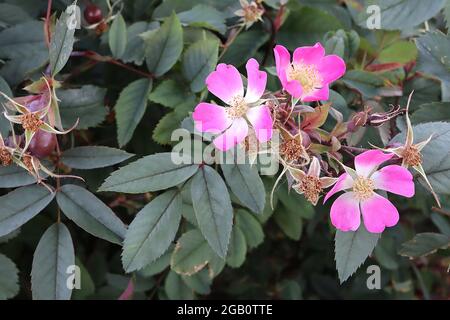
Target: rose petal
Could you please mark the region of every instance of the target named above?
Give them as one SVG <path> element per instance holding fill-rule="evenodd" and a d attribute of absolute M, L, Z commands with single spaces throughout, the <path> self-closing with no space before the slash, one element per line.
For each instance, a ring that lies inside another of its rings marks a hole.
<path fill-rule="evenodd" d="M 313 46 L 308 46 L 300 47 L 295 50 L 293 54 L 293 61 L 296 63 L 312 64 L 315 65 L 319 64 L 325 54 L 325 51 L 323 47 L 320 43 L 317 43 Z"/>
<path fill-rule="evenodd" d="M 227 115 L 224 107 L 208 103 L 201 103 L 196 106 L 192 116 L 195 122 L 195 126 L 198 131 L 202 132 L 219 133 L 223 131 L 231 125 L 232 121 Z"/>
<path fill-rule="evenodd" d="M 384 231 L 385 227 L 390 227 L 394 226 L 398 223 L 399 219 L 399 214 L 397 210 L 393 204 L 387 199 L 375 193 L 372 197 L 367 200 L 361 202 L 361 209 L 365 226 L 368 231 L 372 233 L 380 233 Z"/>
<path fill-rule="evenodd" d="M 247 135 L 248 131 L 248 125 L 244 118 L 239 118 L 234 120 L 230 128 L 225 131 L 224 133 L 214 139 L 213 143 L 218 149 L 222 151 L 226 151 L 233 147 L 237 144 L 243 141 Z"/>
<path fill-rule="evenodd" d="M 376 168 L 384 162 L 392 158 L 393 154 L 392 153 L 388 154 L 384 153 L 379 150 L 370 150 L 362 153 L 355 157 L 355 168 L 358 175 L 362 176 L 367 177 L 376 170 Z"/>
<path fill-rule="evenodd" d="M 274 54 L 276 66 L 277 73 L 280 78 L 282 82 L 286 80 L 286 69 L 289 67 L 290 63 L 290 54 L 288 50 L 283 46 L 281 45 L 277 45 L 274 49 Z M 280 75 L 284 75 L 283 77 Z"/>
<path fill-rule="evenodd" d="M 259 70 L 259 65 L 257 61 L 253 58 L 247 61 L 246 67 L 248 80 L 246 95 L 244 100 L 248 103 L 253 103 L 259 100 L 263 94 L 266 86 L 267 80 L 267 73 Z"/>
<path fill-rule="evenodd" d="M 332 224 L 338 229 L 345 232 L 348 231 L 355 231 L 359 228 L 360 224 L 360 217 L 359 202 L 354 196 L 353 192 L 346 192 L 338 197 L 334 202 L 331 208 L 330 216 Z"/>
<path fill-rule="evenodd" d="M 323 80 L 324 84 L 328 84 L 338 79 L 344 75 L 346 70 L 346 66 L 343 59 L 336 55 L 328 55 L 323 58 L 319 63 L 317 68 Z"/>
<path fill-rule="evenodd" d="M 345 173 L 339 177 L 337 182 L 335 183 L 333 187 L 326 195 L 324 199 L 324 203 L 332 196 L 336 193 L 343 190 L 351 188 L 353 185 L 353 180 L 349 174 Z"/>
<path fill-rule="evenodd" d="M 221 64 L 217 65 L 216 71 L 214 71 L 207 77 L 206 82 L 209 91 L 229 105 L 233 97 L 238 96 L 243 97 L 244 92 L 242 80 L 241 76 L 237 69 L 234 66 L 225 64 Z"/>
<path fill-rule="evenodd" d="M 304 102 L 308 102 L 324 100 L 328 100 L 329 96 L 329 89 L 328 85 L 324 85 L 321 89 L 318 89 L 314 91 L 309 94 L 302 97 L 301 100 Z"/>
<path fill-rule="evenodd" d="M 375 172 L 371 177 L 375 184 L 375 189 L 380 189 L 403 196 L 408 197 L 412 197 L 415 192 L 415 188 L 412 174 L 405 168 L 401 166 L 397 165 L 389 165 Z"/>
<path fill-rule="evenodd" d="M 248 110 L 246 115 L 252 126 L 254 128 L 255 134 L 259 142 L 263 143 L 268 141 L 272 138 L 272 134 L 273 130 L 272 129 L 273 123 L 270 112 L 269 108 L 266 106 L 260 106 L 256 107 L 253 107 Z"/>

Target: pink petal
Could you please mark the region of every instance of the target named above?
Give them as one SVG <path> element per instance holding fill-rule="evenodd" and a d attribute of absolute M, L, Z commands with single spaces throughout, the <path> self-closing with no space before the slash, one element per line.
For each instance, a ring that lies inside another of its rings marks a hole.
<path fill-rule="evenodd" d="M 399 219 L 399 214 L 397 210 L 393 204 L 387 199 L 375 193 L 370 199 L 365 201 L 361 202 L 361 209 L 365 225 L 367 230 L 372 233 L 380 233 L 384 231 L 385 227 L 390 227 L 394 226 L 398 223 Z"/>
<path fill-rule="evenodd" d="M 223 131 L 231 125 L 232 121 L 227 115 L 225 110 L 226 109 L 220 106 L 208 103 L 201 103 L 196 106 L 192 116 L 195 122 L 195 126 L 198 131 L 203 132 L 219 133 Z"/>
<path fill-rule="evenodd" d="M 395 155 L 392 153 L 386 154 L 379 150 L 370 150 L 362 153 L 355 157 L 355 168 L 358 175 L 362 176 L 367 177 L 376 170 L 376 168 L 384 162 L 392 158 Z"/>
<path fill-rule="evenodd" d="M 332 82 L 338 79 L 343 76 L 346 70 L 346 66 L 343 59 L 336 55 L 328 55 L 323 58 L 318 65 L 318 70 L 322 78 L 324 83 L 327 84 Z"/>
<path fill-rule="evenodd" d="M 338 179 L 331 190 L 327 193 L 324 199 L 324 203 L 332 196 L 336 193 L 343 190 L 351 188 L 353 185 L 353 180 L 349 174 L 345 173 L 338 178 Z"/>
<path fill-rule="evenodd" d="M 308 102 L 324 100 L 328 100 L 329 96 L 329 88 L 327 84 L 325 84 L 322 88 L 314 91 L 309 94 L 302 97 L 301 100 L 304 102 Z"/>
<path fill-rule="evenodd" d="M 234 96 L 239 96 L 243 97 L 244 92 L 242 80 L 241 76 L 237 69 L 234 66 L 225 64 L 221 64 L 217 65 L 216 71 L 214 71 L 207 77 L 206 82 L 209 91 L 222 100 L 226 103 L 229 104 Z"/>
<path fill-rule="evenodd" d="M 371 177 L 375 184 L 375 189 L 380 189 L 403 196 L 408 197 L 412 197 L 415 192 L 415 188 L 412 174 L 405 168 L 401 166 L 397 165 L 389 165 L 375 172 Z"/>
<path fill-rule="evenodd" d="M 285 80 L 287 81 L 283 84 L 284 89 L 295 98 L 301 98 L 303 91 L 301 84 L 297 81 L 295 80 L 289 81 Z"/>
<path fill-rule="evenodd" d="M 248 131 L 248 125 L 244 118 L 239 118 L 234 120 L 230 128 L 222 134 L 214 139 L 213 143 L 218 149 L 222 151 L 226 151 L 233 147 L 237 144 L 243 141 L 247 135 Z"/>
<path fill-rule="evenodd" d="M 273 123 L 270 112 L 269 108 L 266 106 L 259 106 L 257 107 L 253 107 L 248 110 L 246 115 L 248 119 L 254 128 L 257 139 L 262 143 L 269 141 L 272 137 L 272 129 Z"/>
<path fill-rule="evenodd" d="M 284 77 L 282 78 L 286 79 L 286 69 L 289 67 L 290 63 L 290 54 L 288 50 L 283 46 L 281 45 L 276 45 L 274 49 L 274 54 L 276 66 L 277 73 L 281 80 L 283 84 L 283 81 L 281 76 L 283 73 Z"/>
<path fill-rule="evenodd" d="M 300 47 L 295 50 L 293 54 L 293 61 L 296 63 L 312 64 L 316 65 L 321 61 L 325 54 L 325 51 L 323 47 L 320 43 L 317 43 L 313 46 L 308 46 Z"/>
<path fill-rule="evenodd" d="M 345 232 L 348 231 L 355 231 L 359 228 L 360 224 L 360 217 L 359 202 L 354 196 L 353 192 L 346 192 L 338 197 L 334 202 L 331 208 L 330 216 L 332 224 L 338 229 Z"/>
<path fill-rule="evenodd" d="M 259 70 L 259 65 L 257 61 L 253 58 L 247 61 L 246 67 L 248 80 L 247 89 L 245 100 L 248 103 L 253 103 L 259 100 L 263 94 L 266 86 L 267 80 L 267 73 Z"/>

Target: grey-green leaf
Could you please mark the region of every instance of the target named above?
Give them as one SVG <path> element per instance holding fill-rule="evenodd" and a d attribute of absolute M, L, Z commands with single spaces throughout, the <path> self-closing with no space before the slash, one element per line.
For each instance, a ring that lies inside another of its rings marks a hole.
<path fill-rule="evenodd" d="M 75 263 L 74 249 L 70 233 L 66 226 L 61 223 L 55 223 L 47 229 L 40 240 L 35 251 L 33 259 L 31 275 L 32 294 L 33 300 L 70 300 L 72 292 L 71 287 L 67 285 L 70 273 L 67 273 L 69 266 L 73 266 Z"/>
<path fill-rule="evenodd" d="M 265 205 L 265 190 L 264 185 L 255 166 L 252 167 L 250 164 L 237 164 L 235 160 L 234 163 L 220 164 L 226 181 L 228 185 L 239 200 L 243 204 L 254 212 L 257 213 L 262 213 Z"/>
<path fill-rule="evenodd" d="M 181 196 L 178 190 L 170 190 L 157 197 L 144 207 L 137 215 L 129 227 L 124 243 L 122 259 L 124 269 L 128 272 L 141 269 L 161 256 L 167 250 L 174 239 L 180 223 L 182 202 Z"/>
<path fill-rule="evenodd" d="M 28 185 L 35 183 L 36 179 L 32 176 L 24 169 L 14 164 L 7 167 L 1 166 L 0 169 L 0 188 L 11 188 Z"/>
<path fill-rule="evenodd" d="M 245 261 L 247 250 L 247 246 L 245 237 L 243 231 L 239 227 L 235 226 L 232 231 L 231 235 L 231 239 L 228 253 L 226 261 L 230 267 L 237 268 L 241 266 Z"/>
<path fill-rule="evenodd" d="M 264 233 L 261 225 L 259 221 L 255 217 L 245 210 L 241 209 L 236 212 L 236 225 L 243 231 L 246 241 L 248 248 L 254 248 L 258 246 L 263 242 L 264 238 Z"/>
<path fill-rule="evenodd" d="M 73 221 L 80 227 L 91 234 L 102 239 L 121 245 L 127 230 L 123 222 L 115 215 L 113 211 L 94 195 L 84 188 L 74 185 L 67 184 L 61 187 L 57 195 L 57 200 L 58 204 L 66 216 Z"/>
<path fill-rule="evenodd" d="M 206 77 L 213 71 L 217 63 L 219 43 L 217 40 L 205 39 L 204 40 L 200 40 L 191 45 L 186 51 L 183 56 L 182 65 L 183 74 L 190 83 L 190 87 L 193 92 L 199 92 L 204 89 Z"/>
<path fill-rule="evenodd" d="M 170 188 L 183 182 L 193 175 L 198 169 L 198 165 L 192 164 L 175 164 L 172 160 L 170 151 L 167 153 L 161 153 L 147 156 L 125 166 L 116 171 L 109 177 L 105 181 L 99 189 L 101 191 L 112 191 L 130 193 L 141 193 L 155 191 Z"/>
<path fill-rule="evenodd" d="M 125 21 L 120 13 L 114 20 L 109 31 L 109 46 L 114 57 L 116 58 L 120 58 L 124 55 L 127 44 L 127 30 Z"/>
<path fill-rule="evenodd" d="M 75 28 L 69 28 L 71 16 L 67 13 L 63 12 L 57 22 L 55 27 L 55 31 L 51 39 L 49 51 L 50 66 L 53 77 L 60 72 L 63 68 L 67 62 L 69 58 L 72 51 L 75 39 L 74 35 L 75 31 Z"/>
<path fill-rule="evenodd" d="M 52 200 L 55 194 L 50 192 L 44 187 L 36 185 L 21 187 L 5 195 L 0 197 L 0 217 L 0 236 L 6 235 L 15 230 L 27 222 L 45 208 Z"/>
<path fill-rule="evenodd" d="M 164 288 L 168 298 L 174 300 L 192 300 L 194 297 L 193 290 L 186 285 L 181 276 L 174 272 L 170 271 L 165 280 Z"/>
<path fill-rule="evenodd" d="M 339 230 L 336 231 L 335 242 L 335 260 L 339 278 L 341 283 L 347 280 L 358 268 L 372 252 L 376 245 L 381 234 L 372 233 L 368 232 L 362 223 L 357 231 L 343 232 Z"/>
<path fill-rule="evenodd" d="M 121 150 L 104 146 L 80 146 L 82 147 L 77 147 L 64 151 L 62 155 L 61 160 L 64 164 L 72 168 L 79 169 L 91 169 L 107 167 L 121 162 L 128 159 L 134 155 Z"/>
<path fill-rule="evenodd" d="M 227 254 L 233 220 L 233 210 L 227 188 L 224 182 L 220 176 L 215 170 L 208 166 L 203 166 L 193 178 L 191 186 L 191 195 L 197 221 L 200 229 L 203 235 L 206 239 L 211 247 L 220 257 L 225 258 Z"/>
<path fill-rule="evenodd" d="M 435 252 L 439 249 L 447 249 L 450 245 L 450 236 L 444 234 L 434 233 L 419 233 L 411 240 L 402 244 L 402 246 L 399 252 L 400 255 L 405 256 L 412 258 L 416 258 L 425 256 L 431 254 Z"/>
<path fill-rule="evenodd" d="M 174 12 L 170 17 L 165 20 L 160 29 L 151 35 L 146 41 L 146 61 L 148 69 L 157 77 L 162 75 L 172 68 L 172 67 L 177 61 L 181 54 L 183 47 L 183 31 L 179 19 Z"/>
<path fill-rule="evenodd" d="M 0 253 L 0 300 L 4 300 L 12 298 L 19 292 L 19 286 L 18 281 L 19 279 L 18 274 L 18 270 L 14 262 L 4 255 Z"/>
<path fill-rule="evenodd" d="M 131 139 L 136 128 L 143 116 L 145 112 L 147 104 L 147 98 L 152 88 L 152 79 L 140 79 L 131 83 L 125 88 L 122 90 L 114 108 L 116 113 L 117 128 L 118 142 L 121 147 L 128 143 Z"/>

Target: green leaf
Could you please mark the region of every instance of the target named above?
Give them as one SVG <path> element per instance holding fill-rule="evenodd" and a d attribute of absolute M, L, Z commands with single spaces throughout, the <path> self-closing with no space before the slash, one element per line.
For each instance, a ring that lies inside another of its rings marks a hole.
<path fill-rule="evenodd" d="M 292 211 L 283 206 L 278 206 L 273 216 L 277 224 L 288 237 L 294 240 L 299 240 L 302 234 L 303 225 L 303 221 L 300 215 L 294 211 Z"/>
<path fill-rule="evenodd" d="M 292 50 L 301 45 L 312 45 L 316 43 L 318 39 L 321 39 L 328 31 L 341 29 L 342 25 L 336 17 L 324 11 L 314 8 L 308 7 L 304 7 L 298 10 L 291 12 L 282 26 L 277 36 L 277 43 L 287 46 L 287 48 Z"/>
<path fill-rule="evenodd" d="M 194 27 L 202 27 L 216 31 L 224 35 L 227 29 L 225 22 L 226 17 L 223 13 L 212 7 L 206 5 L 200 4 L 195 6 L 190 10 L 178 13 L 178 16 L 182 24 Z"/>
<path fill-rule="evenodd" d="M 171 269 L 178 273 L 178 274 L 190 276 L 202 270 L 215 255 L 205 239 L 197 229 L 193 229 L 183 234 L 178 240 L 171 259 Z"/>
<path fill-rule="evenodd" d="M 443 121 L 450 122 L 450 102 L 433 102 L 431 103 L 427 103 L 420 106 L 419 109 L 414 112 L 411 116 L 411 121 L 413 124 L 430 122 L 434 122 Z"/>
<path fill-rule="evenodd" d="M 382 63 L 407 63 L 411 61 L 416 61 L 418 53 L 417 49 L 414 43 L 409 41 L 397 41 L 382 50 L 378 56 L 378 60 Z"/>
<path fill-rule="evenodd" d="M 236 216 L 236 225 L 243 233 L 245 237 L 247 246 L 251 249 L 257 247 L 263 242 L 264 238 L 264 233 L 261 225 L 257 219 L 252 215 L 245 210 L 241 209 L 236 212 L 235 218 Z"/>
<path fill-rule="evenodd" d="M 14 262 L 4 255 L 0 253 L 0 300 L 4 300 L 12 298 L 18 293 L 20 288 L 18 283 L 19 279 L 18 274 L 19 272 Z"/>
<path fill-rule="evenodd" d="M 179 227 L 181 216 L 182 199 L 178 190 L 172 190 L 164 193 L 153 200 L 142 209 L 137 215 L 129 227 L 124 243 L 122 259 L 124 269 L 128 272 L 141 269 L 145 266 L 159 258 L 169 247 L 174 239 Z"/>
<path fill-rule="evenodd" d="M 7 136 L 11 130 L 10 123 L 2 113 L 0 116 L 0 134 L 3 136 Z M 0 76 L 0 91 L 9 97 L 10 97 L 14 96 L 8 84 L 4 79 L 4 78 Z M 2 96 L 0 96 L 0 105 L 8 100 Z"/>
<path fill-rule="evenodd" d="M 169 144 L 172 142 L 171 139 L 173 131 L 180 128 L 181 122 L 188 114 L 186 111 L 181 113 L 174 111 L 163 116 L 159 121 L 153 132 L 152 137 L 154 141 L 160 144 Z"/>
<path fill-rule="evenodd" d="M 149 100 L 170 108 L 175 109 L 188 101 L 192 101 L 192 104 L 195 104 L 195 96 L 187 91 L 185 85 L 179 81 L 176 81 L 172 79 L 169 79 L 162 82 L 158 86 L 154 91 L 149 94 Z"/>
<path fill-rule="evenodd" d="M 115 58 L 120 58 L 124 55 L 127 45 L 127 29 L 125 21 L 120 13 L 118 14 L 111 25 L 108 38 L 109 42 L 109 46 L 112 53 Z"/>
<path fill-rule="evenodd" d="M 144 39 L 142 35 L 148 32 L 155 32 L 158 27 L 159 29 L 159 23 L 155 21 L 150 22 L 140 21 L 129 26 L 127 30 L 127 42 L 125 52 L 121 55 L 121 60 L 128 63 L 132 62 L 138 65 L 141 65 L 145 59 L 145 44 Z"/>
<path fill-rule="evenodd" d="M 381 16 L 380 18 L 381 28 L 388 30 L 407 30 L 424 22 L 435 16 L 442 8 L 444 6 L 445 0 L 430 0 L 426 1 L 418 0 L 380 0 L 376 1 L 370 0 L 355 0 L 353 1 L 348 1 L 348 8 L 355 22 L 362 28 L 368 28 L 368 20 L 374 15 L 374 11 L 367 10 L 368 6 L 374 4 L 378 6 Z"/>
<path fill-rule="evenodd" d="M 102 239 L 121 245 L 126 233 L 126 227 L 120 219 L 115 215 L 113 211 L 94 195 L 84 188 L 74 185 L 67 184 L 61 187 L 57 194 L 57 200 L 58 204 L 66 216 L 73 221 L 80 227 L 91 234 Z"/>
<path fill-rule="evenodd" d="M 443 216 L 437 213 L 432 213 L 430 217 L 435 226 L 437 227 L 440 232 L 446 235 L 450 236 L 450 221 Z"/>
<path fill-rule="evenodd" d="M 0 168 L 0 188 L 11 188 L 28 185 L 36 183 L 36 179 L 31 175 L 24 169 L 14 164 L 12 164 L 6 167 L 2 166 Z"/>
<path fill-rule="evenodd" d="M 75 257 L 75 263 L 80 269 L 80 289 L 74 290 L 72 294 L 72 299 L 75 300 L 85 300 L 95 293 L 95 285 L 91 276 L 89 272 L 83 264 L 78 257 Z"/>
<path fill-rule="evenodd" d="M 206 78 L 214 69 L 217 63 L 218 55 L 219 41 L 205 39 L 196 42 L 193 44 L 185 51 L 182 62 L 182 66 L 183 74 L 190 84 L 190 87 L 193 92 L 201 92 L 205 87 L 205 82 Z"/>
<path fill-rule="evenodd" d="M 168 298 L 172 300 L 192 300 L 194 297 L 193 290 L 186 285 L 181 276 L 171 270 L 165 280 L 164 288 Z"/>
<path fill-rule="evenodd" d="M 33 259 L 31 275 L 32 295 L 34 300 L 71 300 L 72 289 L 66 284 L 71 274 L 67 273 L 68 267 L 75 264 L 75 260 L 74 249 L 70 233 L 66 226 L 61 223 L 55 223 L 47 229 L 40 240 L 36 248 Z"/>
<path fill-rule="evenodd" d="M 74 35 L 75 31 L 75 28 L 69 28 L 68 25 L 70 24 L 69 20 L 71 17 L 67 12 L 63 12 L 57 22 L 56 22 L 54 34 L 52 35 L 49 50 L 49 55 L 51 72 L 53 76 L 59 73 L 63 68 L 67 62 L 69 58 L 72 51 L 75 39 Z"/>
<path fill-rule="evenodd" d="M 237 268 L 241 266 L 245 261 L 246 254 L 247 252 L 247 248 L 246 239 L 243 232 L 240 228 L 235 226 L 232 231 L 230 243 L 228 253 L 226 260 L 227 265 L 233 268 Z"/>
<path fill-rule="evenodd" d="M 434 253 L 439 249 L 447 249 L 450 245 L 450 236 L 442 234 L 434 233 L 420 233 L 415 235 L 413 239 L 407 242 L 403 243 L 401 248 L 399 252 L 400 255 L 412 258 L 417 258 L 425 256 Z"/>
<path fill-rule="evenodd" d="M 249 164 L 238 164 L 235 161 L 231 164 L 220 164 L 226 181 L 229 186 L 241 203 L 256 213 L 262 213 L 265 205 L 265 190 L 264 185 L 259 175 L 256 167 Z M 237 159 L 233 157 L 233 160 Z"/>
<path fill-rule="evenodd" d="M 44 40 L 43 26 L 43 22 L 34 20 L 15 25 L 0 32 L 0 59 L 7 60 L 0 70 L 0 74 L 7 80 L 10 85 L 15 85 L 22 81 L 24 77 L 39 68 L 44 66 L 48 60 L 48 49 Z"/>
<path fill-rule="evenodd" d="M 193 178 L 191 186 L 191 195 L 197 221 L 200 229 L 203 235 L 206 239 L 211 247 L 220 257 L 225 258 L 227 254 L 228 245 L 230 238 L 233 220 L 233 210 L 227 188 L 224 182 L 220 176 L 215 170 L 208 166 L 203 166 Z"/>
<path fill-rule="evenodd" d="M 130 83 L 127 87 L 122 90 L 114 108 L 116 114 L 117 128 L 118 142 L 120 147 L 126 145 L 131 139 L 136 128 L 143 116 L 145 112 L 147 104 L 147 98 L 152 88 L 152 79 L 141 79 Z"/>
<path fill-rule="evenodd" d="M 211 289 L 210 289 L 212 282 L 212 280 L 209 275 L 207 270 L 205 269 L 204 269 L 199 272 L 191 276 L 182 276 L 182 278 L 186 285 L 196 292 L 196 293 L 204 295 L 207 295 L 211 293 Z"/>
<path fill-rule="evenodd" d="M 158 77 L 170 70 L 177 61 L 181 54 L 183 47 L 183 31 L 178 17 L 173 13 L 170 17 L 166 19 L 159 30 L 152 34 L 150 38 L 146 39 L 146 61 L 148 69 L 157 77 Z"/>
<path fill-rule="evenodd" d="M 232 44 L 223 55 L 221 59 L 221 62 L 234 65 L 234 66 L 239 67 L 246 63 L 249 59 L 255 55 L 259 48 L 269 40 L 270 35 L 266 32 L 258 30 L 252 30 L 242 33 L 236 37 Z"/>
<path fill-rule="evenodd" d="M 0 236 L 8 234 L 17 229 L 35 216 L 47 206 L 52 200 L 55 194 L 50 192 L 44 187 L 36 185 L 21 187 L 5 195 L 0 197 L 0 206 L 2 209 L 0 212 Z"/>
<path fill-rule="evenodd" d="M 170 264 L 171 257 L 174 250 L 175 245 L 170 245 L 168 250 L 162 255 L 139 271 L 138 274 L 144 277 L 150 277 L 160 273 L 166 269 Z"/>
<path fill-rule="evenodd" d="M 280 187 L 276 195 L 284 206 L 288 210 L 292 213 L 306 219 L 312 219 L 315 213 L 314 207 L 306 200 L 304 196 L 299 194 L 293 190 L 289 190 L 283 187 Z"/>
<path fill-rule="evenodd" d="M 129 164 L 112 173 L 105 181 L 99 189 L 101 191 L 112 191 L 130 193 L 142 193 L 166 189 L 177 185 L 183 182 L 193 175 L 198 169 L 198 165 L 194 164 L 175 164 L 171 157 L 172 153 L 161 153 L 147 156 Z"/>
<path fill-rule="evenodd" d="M 379 89 L 384 86 L 384 80 L 379 75 L 369 72 L 361 70 L 352 70 L 347 72 L 342 80 L 349 88 L 355 89 L 363 95 L 363 97 L 370 98 L 379 95 Z"/>
<path fill-rule="evenodd" d="M 15 5 L 7 3 L 0 3 L 0 27 L 4 28 L 5 27 L 13 25 L 27 21 L 32 20 L 32 17 L 24 10 L 18 5 Z"/>
<path fill-rule="evenodd" d="M 447 30 L 450 30 L 450 1 L 448 0 L 446 0 L 446 5 L 445 3 L 444 11 L 443 11 L 446 24 Z"/>
<path fill-rule="evenodd" d="M 76 89 L 63 89 L 57 90 L 57 96 L 61 101 L 59 104 L 63 127 L 70 127 L 79 119 L 77 129 L 87 129 L 98 125 L 104 120 L 107 114 L 107 110 L 104 103 L 104 98 L 106 93 L 106 89 L 90 85 L 86 85 Z"/>
<path fill-rule="evenodd" d="M 101 168 L 113 165 L 121 162 L 133 156 L 133 154 L 128 153 L 122 150 L 108 147 L 104 146 L 80 146 L 82 147 L 77 147 L 64 151 L 62 155 L 61 160 L 64 164 L 72 168 L 79 169 L 90 169 Z"/>
<path fill-rule="evenodd" d="M 449 36 L 437 31 L 434 32 L 430 32 L 416 39 L 416 43 L 419 53 L 419 57 L 417 63 L 417 70 L 433 75 L 442 81 L 446 87 L 450 82 L 450 60 L 448 54 L 450 50 L 450 40 Z M 443 101 L 449 101 L 450 97 L 443 96 Z"/>
<path fill-rule="evenodd" d="M 353 274 L 372 252 L 376 245 L 381 234 L 377 234 L 368 232 L 362 223 L 357 231 L 343 232 L 339 230 L 336 231 L 335 240 L 335 256 L 336 266 L 341 284 L 344 282 Z"/>

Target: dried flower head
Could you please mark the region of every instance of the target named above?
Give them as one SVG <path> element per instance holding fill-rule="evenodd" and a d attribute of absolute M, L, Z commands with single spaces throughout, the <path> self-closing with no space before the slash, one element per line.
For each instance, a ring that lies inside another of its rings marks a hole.
<path fill-rule="evenodd" d="M 240 17 L 241 17 L 240 21 L 244 24 L 246 28 L 248 28 L 252 25 L 259 20 L 260 21 L 262 20 L 262 16 L 264 13 L 264 9 L 258 2 L 252 1 L 250 3 L 246 0 L 240 0 L 240 3 L 242 8 L 236 11 L 235 14 Z"/>

